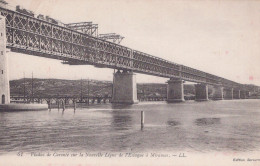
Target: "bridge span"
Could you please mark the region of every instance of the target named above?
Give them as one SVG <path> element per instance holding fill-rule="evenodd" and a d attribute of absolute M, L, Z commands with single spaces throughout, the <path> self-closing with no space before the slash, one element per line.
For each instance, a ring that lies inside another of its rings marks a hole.
<path fill-rule="evenodd" d="M 162 77 L 169 78 L 167 90 L 167 102 L 175 102 L 184 101 L 184 94 L 183 85 L 184 81 L 188 81 L 198 83 L 195 87 L 196 93 L 196 100 L 208 100 L 208 85 L 215 86 L 214 98 L 222 101 L 224 92 L 229 99 L 238 98 L 242 96 L 248 96 L 250 89 L 245 85 L 214 75 L 183 65 L 175 63 L 117 44 L 102 39 L 76 30 L 70 27 L 49 22 L 40 18 L 36 18 L 31 15 L 22 13 L 2 7 L 0 7 L 0 28 L 1 34 L 0 43 L 1 41 L 0 49 L 1 53 L 0 58 L 0 67 L 2 72 L 0 79 L 0 87 L 1 103 L 10 103 L 10 96 L 6 48 L 10 49 L 10 51 L 61 60 L 70 65 L 93 65 L 97 67 L 117 69 L 113 79 L 113 91 L 112 102 L 119 103 L 134 103 L 138 102 L 137 97 L 137 93 L 135 73 L 140 73 Z"/>

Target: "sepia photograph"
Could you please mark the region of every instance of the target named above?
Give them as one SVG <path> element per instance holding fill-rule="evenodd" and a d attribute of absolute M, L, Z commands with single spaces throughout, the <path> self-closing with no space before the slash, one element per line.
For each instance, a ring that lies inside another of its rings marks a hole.
<path fill-rule="evenodd" d="M 221 165 L 226 166 L 260 165 L 260 1 L 254 0 L 0 0 L 0 165 L 7 166 L 127 166 L 139 165 L 143 166 L 152 165 L 171 166 L 175 165 L 186 166 Z"/>

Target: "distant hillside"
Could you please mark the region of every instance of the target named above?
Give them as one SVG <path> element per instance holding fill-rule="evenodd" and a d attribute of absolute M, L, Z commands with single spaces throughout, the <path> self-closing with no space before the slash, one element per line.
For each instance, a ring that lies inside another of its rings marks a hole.
<path fill-rule="evenodd" d="M 252 92 L 250 98 L 253 99 L 260 99 L 260 92 Z"/>
<path fill-rule="evenodd" d="M 56 95 L 63 96 L 80 96 L 82 91 L 83 96 L 88 94 L 88 80 L 85 79 L 81 80 L 74 80 L 52 79 L 38 79 L 34 78 L 33 81 L 34 96 L 58 96 Z M 145 83 L 143 84 L 137 84 L 137 90 L 139 95 L 152 96 L 166 96 L 167 90 L 166 91 L 167 84 L 149 83 Z M 32 93 L 32 80 L 28 78 L 24 79 L 14 80 L 10 81 L 10 85 L 11 95 L 20 96 L 24 96 L 24 88 L 25 90 L 25 95 L 29 97 Z M 89 93 L 91 96 L 102 95 L 102 96 L 106 95 L 111 96 L 112 94 L 112 81 L 107 81 L 89 80 Z M 186 95 L 194 95 L 195 93 L 194 85 L 185 84 L 184 89 Z"/>
<path fill-rule="evenodd" d="M 138 94 L 142 94 L 144 91 L 145 96 L 158 96 L 158 95 L 166 97 L 167 93 L 167 84 L 151 83 L 146 83 L 144 84 L 137 84 L 137 86 Z M 188 84 L 184 84 L 184 94 L 187 95 L 194 95 L 195 93 L 194 85 Z"/>
<path fill-rule="evenodd" d="M 33 79 L 33 88 L 34 96 L 58 96 L 56 95 L 63 96 L 80 96 L 82 89 L 82 94 L 88 95 L 88 80 L 73 80 L 51 79 Z M 24 88 L 25 90 L 25 94 L 29 96 L 32 94 L 32 80 L 27 78 L 26 79 L 14 80 L 10 81 L 10 90 L 11 95 L 23 95 L 24 93 Z M 112 83 L 108 81 L 103 81 L 89 80 L 89 94 L 92 95 L 111 95 Z"/>

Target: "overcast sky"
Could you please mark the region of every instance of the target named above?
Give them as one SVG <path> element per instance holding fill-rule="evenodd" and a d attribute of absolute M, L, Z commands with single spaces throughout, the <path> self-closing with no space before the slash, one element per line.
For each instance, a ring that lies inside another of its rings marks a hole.
<path fill-rule="evenodd" d="M 241 1 L 237 0 L 233 1 L 184 1 L 162 0 L 7 0 L 12 6 L 19 5 L 31 10 L 38 14 L 48 15 L 65 23 L 88 21 L 99 24 L 99 33 L 109 33 L 114 32 L 126 37 L 121 44 L 131 48 L 181 64 L 188 66 L 226 78 L 241 83 L 249 83 L 260 85 L 260 1 Z M 46 78 L 75 79 L 86 78 L 104 80 L 112 80 L 112 70 L 95 68 L 91 66 L 75 66 L 63 65 L 57 60 L 49 59 L 14 53 L 10 53 L 10 78 L 15 79 L 22 78 L 25 71 L 26 77 L 30 77 L 33 70 L 34 76 L 40 78 Z M 137 74 L 137 82 L 164 82 L 168 79 L 151 76 Z"/>

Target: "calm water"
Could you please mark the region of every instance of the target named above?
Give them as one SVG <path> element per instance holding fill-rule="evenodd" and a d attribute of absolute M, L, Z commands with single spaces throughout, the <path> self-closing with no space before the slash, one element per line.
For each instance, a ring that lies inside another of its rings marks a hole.
<path fill-rule="evenodd" d="M 129 151 L 135 152 L 158 151 L 193 151 L 197 152 L 228 151 L 256 151 L 260 150 L 260 100 L 234 100 L 232 101 L 220 101 L 198 102 L 191 101 L 183 103 L 173 104 L 167 104 L 163 102 L 158 102 L 140 103 L 136 105 L 128 106 L 113 106 L 109 104 L 96 106 L 91 108 L 77 109 L 75 113 L 72 109 L 67 109 L 63 114 L 61 110 L 53 109 L 51 111 L 25 112 L 4 112 L 0 113 L 0 154 L 14 153 L 18 151 L 30 152 L 55 151 L 78 151 L 89 152 L 108 151 L 112 152 Z M 145 110 L 145 126 L 141 131 L 140 122 L 140 114 L 141 110 Z"/>

